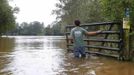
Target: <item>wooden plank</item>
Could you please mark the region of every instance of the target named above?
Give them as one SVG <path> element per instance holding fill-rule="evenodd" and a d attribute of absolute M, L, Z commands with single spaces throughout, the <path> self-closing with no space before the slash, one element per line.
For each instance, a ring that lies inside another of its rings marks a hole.
<path fill-rule="evenodd" d="M 120 31 L 103 31 L 99 34 L 120 34 Z"/>
<path fill-rule="evenodd" d="M 84 39 L 84 41 L 88 41 L 95 42 L 107 42 L 116 43 L 120 43 L 122 40 L 123 39 L 117 40 L 105 39 Z"/>
<path fill-rule="evenodd" d="M 117 48 L 113 48 L 109 47 L 100 46 L 89 45 L 84 47 L 87 47 L 92 48 L 103 49 L 115 51 L 119 51 L 121 49 Z"/>
<path fill-rule="evenodd" d="M 87 51 L 86 53 L 99 55 L 110 57 L 119 58 L 119 55 L 115 55 L 107 54 L 99 52 Z"/>
<path fill-rule="evenodd" d="M 103 31 L 99 34 L 120 34 L 120 31 Z M 64 33 L 68 35 L 71 33 L 69 32 Z"/>
<path fill-rule="evenodd" d="M 84 41 L 95 42 L 104 42 L 115 43 L 119 43 L 123 40 L 121 39 L 117 40 L 105 39 L 84 39 Z M 68 40 L 69 40 L 69 39 L 68 38 Z"/>
<path fill-rule="evenodd" d="M 117 25 L 115 24 L 120 25 L 121 25 L 121 22 L 103 22 L 99 23 L 87 23 L 79 25 L 82 27 L 89 26 L 95 26 L 108 25 Z M 75 27 L 74 25 L 67 25 L 66 28 L 70 28 Z"/>
<path fill-rule="evenodd" d="M 120 49 L 119 48 L 115 48 L 109 47 L 99 46 L 89 45 L 85 45 L 85 47 L 90 48 L 103 49 L 115 51 L 120 51 Z M 69 46 L 74 46 L 72 44 L 68 44 L 70 45 L 66 45 Z"/>

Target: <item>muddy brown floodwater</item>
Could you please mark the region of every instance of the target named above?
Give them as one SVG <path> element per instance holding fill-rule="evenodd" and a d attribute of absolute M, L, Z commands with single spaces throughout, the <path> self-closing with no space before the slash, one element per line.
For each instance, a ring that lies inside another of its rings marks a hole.
<path fill-rule="evenodd" d="M 78 59 L 74 58 L 72 53 L 68 53 L 66 50 L 66 44 L 64 36 L 11 36 L 7 37 L 1 37 L 0 40 L 0 75 L 134 75 L 134 63 L 132 62 L 127 62 L 119 61 L 115 59 L 110 58 L 102 57 L 91 55 L 88 56 L 88 58 L 82 59 L 83 58 Z"/>

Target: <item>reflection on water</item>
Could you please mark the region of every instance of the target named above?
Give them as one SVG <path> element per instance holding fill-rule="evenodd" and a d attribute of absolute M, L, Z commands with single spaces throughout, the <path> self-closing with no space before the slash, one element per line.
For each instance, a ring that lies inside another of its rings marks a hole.
<path fill-rule="evenodd" d="M 6 38 L 0 38 L 0 52 L 8 52 L 12 51 L 15 45 L 15 42 L 14 38 L 10 38 L 4 37 Z"/>
<path fill-rule="evenodd" d="M 0 38 L 0 75 L 133 75 L 134 73 L 134 64 L 130 62 L 123 62 L 112 59 L 105 58 L 101 57 L 95 56 L 90 55 L 88 58 L 84 59 L 78 59 L 74 58 L 72 53 L 67 53 L 66 50 L 66 44 L 64 38 L 65 37 L 59 36 L 12 36 L 14 37 L 10 37 L 6 38 L 7 37 Z"/>

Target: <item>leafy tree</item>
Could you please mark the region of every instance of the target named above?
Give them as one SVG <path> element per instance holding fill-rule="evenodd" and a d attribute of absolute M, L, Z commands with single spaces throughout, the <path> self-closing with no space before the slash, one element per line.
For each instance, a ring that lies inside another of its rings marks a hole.
<path fill-rule="evenodd" d="M 60 3 L 57 3 L 56 5 L 58 9 L 53 11 L 53 13 L 57 15 L 57 18 L 60 18 L 62 22 L 65 22 L 67 24 L 72 24 L 75 19 L 79 19 L 83 22 L 94 22 L 103 20 L 102 14 L 101 11 L 102 13 L 100 2 L 100 0 L 59 0 Z"/>
<path fill-rule="evenodd" d="M 48 35 L 52 35 L 52 31 L 50 25 L 48 25 L 44 30 L 45 33 L 43 34 Z"/>
<path fill-rule="evenodd" d="M 51 29 L 52 31 L 53 36 L 54 35 L 63 35 L 64 33 L 62 25 L 59 23 L 55 23 L 55 25 L 54 23 Z"/>
<path fill-rule="evenodd" d="M 13 14 L 15 12 L 11 9 L 14 9 L 10 6 L 9 5 L 9 4 L 7 0 L 0 0 L 0 34 L 1 36 L 3 32 L 4 33 L 13 28 L 14 28 L 15 24 L 15 18 Z"/>
<path fill-rule="evenodd" d="M 29 34 L 35 35 L 39 35 L 43 34 L 43 32 L 44 26 L 43 28 L 43 23 L 39 23 L 41 22 L 33 21 L 35 22 L 31 22 L 29 25 L 28 30 Z"/>

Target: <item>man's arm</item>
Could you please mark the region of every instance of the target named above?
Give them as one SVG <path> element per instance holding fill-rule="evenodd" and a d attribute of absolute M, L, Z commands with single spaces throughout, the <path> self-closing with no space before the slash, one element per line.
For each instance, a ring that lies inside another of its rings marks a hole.
<path fill-rule="evenodd" d="M 99 31 L 87 32 L 86 31 L 86 35 L 96 35 L 102 32 L 101 30 L 97 30 Z"/>
<path fill-rule="evenodd" d="M 73 41 L 74 38 L 73 31 L 73 28 L 70 33 L 69 39 L 69 43 L 73 43 L 74 39 Z"/>
<path fill-rule="evenodd" d="M 69 36 L 69 43 L 73 43 L 73 37 Z"/>

